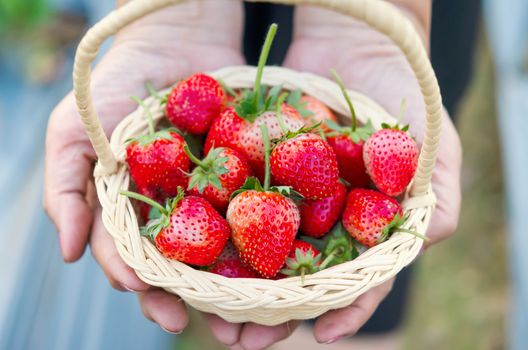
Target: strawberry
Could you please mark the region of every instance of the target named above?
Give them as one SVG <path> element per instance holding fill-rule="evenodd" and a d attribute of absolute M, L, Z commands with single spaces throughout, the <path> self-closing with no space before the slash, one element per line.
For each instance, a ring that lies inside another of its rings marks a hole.
<path fill-rule="evenodd" d="M 189 157 L 197 166 L 191 174 L 188 190 L 189 193 L 207 199 L 219 213 L 225 214 L 228 206 L 230 197 L 232 193 L 240 188 L 245 182 L 246 178 L 252 175 L 251 169 L 245 158 L 238 152 L 229 148 L 211 148 L 206 157 L 202 160 L 197 159 L 190 151 L 188 147 L 184 146 L 185 151 Z"/>
<path fill-rule="evenodd" d="M 328 120 L 332 121 L 336 123 L 338 121 L 334 113 L 322 102 L 313 96 L 305 95 L 304 96 L 300 90 L 294 90 L 289 95 L 287 101 L 288 104 L 298 110 L 301 115 L 305 118 L 305 125 L 310 126 L 320 124 L 323 131 L 330 131 L 324 122 Z"/>
<path fill-rule="evenodd" d="M 159 211 L 159 217 L 150 221 L 142 230 L 142 234 L 152 239 L 160 252 L 167 258 L 198 266 L 209 266 L 218 258 L 225 246 L 230 234 L 230 229 L 225 219 L 217 213 L 210 203 L 201 197 L 191 196 L 185 196 L 181 186 L 177 196 L 168 200 L 165 207 L 154 201 L 141 195 L 132 192 L 122 191 L 121 194 L 144 202 L 152 206 Z"/>
<path fill-rule="evenodd" d="M 227 210 L 227 220 L 232 230 L 232 241 L 239 252 L 242 260 L 265 278 L 273 278 L 284 264 L 293 244 L 295 237 L 300 225 L 300 213 L 294 201 L 285 196 L 294 192 L 287 187 L 270 187 L 269 154 L 269 140 L 266 127 L 262 123 L 261 130 L 264 138 L 265 152 L 265 175 L 264 188 L 256 178 L 249 178 L 246 183 L 240 190 L 235 192 Z"/>
<path fill-rule="evenodd" d="M 352 188 L 363 187 L 367 187 L 370 181 L 370 179 L 366 171 L 363 156 L 363 151 L 364 143 L 368 138 L 372 132 L 372 128 L 370 121 L 363 127 L 358 127 L 356 113 L 352 103 L 342 81 L 334 70 L 332 72 L 349 107 L 351 114 L 351 126 L 345 128 L 330 120 L 326 120 L 326 124 L 329 130 L 326 134 L 327 141 L 335 152 L 338 164 L 340 177 L 346 181 Z"/>
<path fill-rule="evenodd" d="M 354 189 L 348 194 L 347 202 L 342 221 L 345 228 L 352 237 L 360 243 L 367 247 L 372 247 L 385 241 L 393 232 L 398 231 L 407 232 L 423 238 L 420 234 L 407 230 L 401 227 L 405 222 L 402 209 L 399 203 L 393 198 L 377 191 L 365 189 Z"/>
<path fill-rule="evenodd" d="M 288 276 L 301 276 L 303 282 L 305 274 L 311 274 L 317 272 L 321 263 L 321 253 L 314 246 L 307 242 L 300 240 L 295 240 L 288 256 L 284 267 L 281 271 L 281 274 Z"/>
<path fill-rule="evenodd" d="M 279 126 L 275 112 L 271 111 L 264 112 L 252 122 L 239 117 L 234 108 L 227 108 L 222 115 L 214 121 L 205 143 L 205 152 L 207 152 L 213 147 L 228 147 L 236 150 L 247 157 L 247 159 L 256 176 L 263 181 L 264 171 L 264 146 L 262 142 L 262 135 L 260 129 L 260 125 L 265 124 L 269 130 L 270 137 L 274 139 L 283 136 L 283 132 Z M 288 130 L 298 130 L 304 125 L 302 120 L 296 111 L 290 111 L 291 115 L 284 117 L 284 122 Z"/>
<path fill-rule="evenodd" d="M 221 113 L 225 106 L 227 101 L 225 92 L 220 83 L 210 76 L 201 73 L 197 73 L 180 82 L 175 86 L 167 97 L 166 106 L 166 115 L 169 121 L 181 130 L 193 134 L 204 134 L 208 131 L 213 120 Z"/>
<path fill-rule="evenodd" d="M 231 278 L 258 278 L 260 277 L 255 271 L 250 268 L 240 260 L 238 253 L 232 243 L 228 241 L 223 251 L 215 263 L 207 269 L 209 272 Z"/>
<path fill-rule="evenodd" d="M 278 143 L 273 150 L 271 156 L 271 170 L 274 180 L 280 184 L 290 186 L 307 199 L 320 199 L 331 196 L 336 189 L 339 175 L 336 157 L 331 147 L 320 136 L 315 134 L 305 133 L 301 130 L 300 132 L 290 134 L 286 136 L 285 140 Z"/>
<path fill-rule="evenodd" d="M 347 195 L 346 187 L 339 181 L 336 189 L 331 196 L 317 200 L 304 200 L 300 206 L 301 222 L 300 231 L 304 234 L 316 238 L 322 237 L 324 235 L 329 232 L 341 215 L 343 211 Z"/>
<path fill-rule="evenodd" d="M 187 186 L 189 180 L 185 174 L 190 168 L 190 162 L 183 148 L 185 144 L 184 139 L 174 130 L 168 129 L 155 132 L 152 116 L 149 110 L 141 100 L 134 98 L 145 110 L 148 118 L 149 130 L 149 134 L 140 136 L 130 140 L 126 150 L 126 161 L 128 165 L 130 173 L 140 193 L 145 195 L 159 202 L 164 202 L 167 198 L 177 195 L 179 186 Z M 148 206 L 142 206 L 142 216 L 146 218 L 148 211 Z"/>
<path fill-rule="evenodd" d="M 383 123 L 383 129 L 376 132 L 365 142 L 363 153 L 366 169 L 377 189 L 386 194 L 394 197 L 399 195 L 405 191 L 410 182 L 413 178 L 418 164 L 419 150 L 417 145 L 413 138 L 407 133 L 408 125 L 401 129 L 397 126 L 391 127 Z"/>
<path fill-rule="evenodd" d="M 292 199 L 288 198 L 281 193 L 263 189 L 257 186 L 252 190 L 247 190 L 235 196 L 229 205 L 227 212 L 227 220 L 232 230 L 232 241 L 239 251 L 242 260 L 266 278 L 274 277 L 283 265 L 289 253 L 300 224 L 300 216 L 299 211 Z M 258 183 L 257 179 L 251 177 L 244 189 L 255 185 L 250 182 Z"/>
<path fill-rule="evenodd" d="M 277 86 L 269 90 L 265 99 L 265 89 L 261 87 L 262 75 L 272 42 L 277 28 L 275 24 L 270 27 L 259 62 L 254 89 L 244 91 L 241 98 L 231 108 L 227 108 L 213 123 L 205 143 L 205 153 L 212 147 L 228 147 L 236 150 L 245 155 L 257 177 L 262 181 L 264 174 L 264 148 L 260 126 L 264 123 L 268 128 L 270 137 L 274 139 L 282 136 L 283 132 L 278 123 L 275 114 L 277 102 L 277 97 L 281 90 L 282 86 Z M 281 111 L 284 116 L 284 123 L 287 129 L 291 131 L 298 130 L 304 126 L 304 121 L 298 111 L 284 103 Z"/>

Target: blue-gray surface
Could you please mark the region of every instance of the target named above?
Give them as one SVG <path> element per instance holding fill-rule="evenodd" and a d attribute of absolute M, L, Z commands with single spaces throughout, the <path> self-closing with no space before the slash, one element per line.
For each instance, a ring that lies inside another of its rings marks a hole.
<path fill-rule="evenodd" d="M 505 169 L 510 238 L 510 258 L 512 289 L 512 307 L 510 319 L 507 327 L 509 334 L 508 348 L 512 350 L 523 350 L 527 348 L 528 340 L 528 254 L 526 254 L 526 240 L 528 233 L 526 222 L 527 213 L 526 200 L 528 196 L 528 112 L 528 0 L 486 0 L 485 5 L 486 23 L 496 62 L 497 90 L 499 113 L 499 123 L 503 148 L 504 169 Z"/>
<path fill-rule="evenodd" d="M 47 119 L 52 108 L 71 87 L 71 73 L 66 69 L 55 83 L 44 86 L 31 85 L 25 80 L 21 71 L 19 55 L 14 48 L 7 53 L 0 50 L 0 223 L 0 307 L 0 349 L 56 349 L 166 349 L 170 347 L 173 339 L 144 318 L 134 295 L 121 293 L 112 290 L 101 271 L 88 252 L 79 263 L 72 265 L 65 265 L 60 256 L 55 230 L 41 209 L 43 178 L 43 147 Z M 113 1 L 104 0 L 92 1 L 54 1 L 56 6 L 67 7 L 84 13 L 94 20 L 110 10 Z"/>

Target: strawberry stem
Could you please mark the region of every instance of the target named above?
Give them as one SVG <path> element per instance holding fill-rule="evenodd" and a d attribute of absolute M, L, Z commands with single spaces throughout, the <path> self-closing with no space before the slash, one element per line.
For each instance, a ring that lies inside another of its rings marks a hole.
<path fill-rule="evenodd" d="M 268 191 L 270 186 L 270 143 L 268 131 L 267 127 L 264 122 L 260 126 L 260 128 L 262 133 L 264 146 L 265 156 L 265 172 L 264 187 L 264 191 Z"/>
<path fill-rule="evenodd" d="M 145 87 L 150 96 L 151 96 L 156 99 L 161 100 L 161 97 L 158 93 L 154 88 L 152 84 L 149 81 L 145 83 Z"/>
<path fill-rule="evenodd" d="M 257 74 L 254 87 L 255 93 L 253 104 L 256 110 L 258 110 L 259 105 L 261 84 L 263 72 L 265 66 L 269 55 L 270 49 L 277 31 L 277 25 L 275 23 L 270 26 L 259 58 Z"/>
<path fill-rule="evenodd" d="M 398 118 L 398 125 L 400 125 L 402 124 L 402 120 L 406 110 L 407 106 L 406 107 L 407 103 L 405 98 L 404 98 L 401 103 L 400 110 Z"/>
<path fill-rule="evenodd" d="M 152 135 L 155 133 L 154 123 L 153 121 L 153 117 L 148 106 L 144 103 L 145 102 L 136 96 L 131 96 L 130 98 L 143 108 L 147 116 L 147 120 L 149 129 L 149 134 Z"/>
<path fill-rule="evenodd" d="M 123 190 L 119 192 L 120 194 L 143 202 L 157 209 L 161 213 L 167 215 L 168 215 L 166 208 L 165 208 L 160 204 L 153 200 L 147 197 L 137 193 Z"/>
<path fill-rule="evenodd" d="M 284 122 L 284 120 L 281 113 L 282 106 L 288 95 L 288 93 L 284 91 L 279 97 L 277 101 L 276 112 L 276 116 L 278 120 L 280 128 L 284 134 L 287 134 L 289 131 L 287 127 Z"/>
<path fill-rule="evenodd" d="M 319 270 L 322 270 L 326 268 L 333 260 L 336 256 L 343 254 L 343 247 L 339 246 L 338 246 L 325 258 L 319 267 Z"/>
<path fill-rule="evenodd" d="M 191 152 L 189 147 L 188 146 L 186 142 L 183 147 L 184 150 L 186 154 L 193 163 L 205 170 L 207 170 L 207 166 L 204 162 L 199 159 Z"/>
<path fill-rule="evenodd" d="M 331 73 L 336 81 L 336 82 L 340 88 L 343 95 L 349 107 L 351 114 L 352 124 L 351 122 L 352 132 L 355 132 L 357 127 L 357 119 L 355 110 L 342 80 L 338 74 L 337 73 L 335 69 L 331 69 Z"/>
<path fill-rule="evenodd" d="M 425 241 L 429 241 L 429 238 L 426 236 L 415 231 L 414 231 L 407 229 L 399 227 L 400 228 L 396 228 L 393 232 L 403 232 L 411 234 L 415 236 L 424 240 Z"/>

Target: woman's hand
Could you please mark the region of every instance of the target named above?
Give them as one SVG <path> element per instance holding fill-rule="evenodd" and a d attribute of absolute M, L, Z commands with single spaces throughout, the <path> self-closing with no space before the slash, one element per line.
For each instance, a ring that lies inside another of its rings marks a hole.
<path fill-rule="evenodd" d="M 372 98 L 393 115 L 398 116 L 402 100 L 406 100 L 407 106 L 404 121 L 411 125 L 411 131 L 420 142 L 423 134 L 425 118 L 424 105 L 418 84 L 413 73 L 402 52 L 386 37 L 363 24 L 337 13 L 310 7 L 299 7 L 296 13 L 296 25 L 293 45 L 290 50 L 285 65 L 296 70 L 307 71 L 330 78 L 330 69 L 335 68 L 348 87 L 359 91 Z M 452 235 L 457 227 L 461 196 L 460 190 L 461 146 L 457 133 L 447 114 L 444 114 L 444 121 L 437 164 L 433 176 L 433 188 L 438 200 L 427 234 L 430 239 L 426 245 L 432 245 Z M 393 280 L 363 295 L 347 308 L 330 312 L 320 317 L 315 325 L 314 334 L 317 341 L 324 343 L 355 334 L 360 327 L 368 320 L 379 304 L 390 291 Z M 409 15 L 427 45 L 428 21 L 422 14 L 418 15 L 407 7 L 403 7 L 403 13 Z M 402 4 L 413 2 L 400 0 L 395 2 Z"/>
<path fill-rule="evenodd" d="M 136 22 L 118 34 L 111 48 L 98 65 L 92 76 L 93 99 L 104 129 L 108 136 L 123 118 L 137 107 L 130 99 L 129 95 L 146 96 L 145 82 L 149 81 L 157 88 L 167 87 L 176 81 L 195 72 L 211 70 L 230 65 L 243 64 L 240 46 L 242 31 L 242 4 L 229 0 L 209 0 L 197 2 L 192 2 L 162 10 Z M 92 170 L 96 157 L 79 118 L 72 94 L 69 94 L 54 110 L 49 121 L 46 143 L 45 206 L 58 231 L 62 253 L 65 261 L 72 262 L 80 258 L 89 242 L 93 256 L 98 261 L 112 285 L 118 290 L 133 290 L 139 293 L 143 311 L 147 317 L 159 323 L 162 328 L 174 332 L 182 330 L 188 321 L 184 304 L 175 296 L 156 289 L 150 289 L 119 257 L 112 240 L 103 227 L 101 220 L 101 209 L 94 197 L 92 178 Z"/>

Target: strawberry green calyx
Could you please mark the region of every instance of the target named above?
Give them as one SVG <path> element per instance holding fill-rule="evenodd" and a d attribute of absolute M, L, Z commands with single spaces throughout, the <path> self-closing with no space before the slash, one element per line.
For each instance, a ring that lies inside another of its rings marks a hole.
<path fill-rule="evenodd" d="M 326 120 L 325 124 L 331 131 L 326 134 L 327 137 L 333 137 L 341 135 L 344 135 L 351 139 L 354 143 L 358 143 L 361 141 L 366 141 L 371 135 L 374 131 L 371 121 L 369 120 L 364 126 L 358 127 L 353 131 L 352 127 L 342 126 L 330 120 Z"/>
<path fill-rule="evenodd" d="M 239 95 L 229 86 L 221 79 L 216 79 L 220 84 L 225 91 L 225 92 L 231 96 L 236 99 L 239 98 Z"/>
<path fill-rule="evenodd" d="M 378 243 L 381 243 L 387 240 L 393 233 L 398 232 L 405 232 L 413 235 L 424 240 L 424 241 L 428 241 L 430 239 L 424 235 L 417 232 L 402 227 L 406 222 L 408 218 L 408 215 L 400 215 L 398 212 L 387 226 L 383 228 L 382 233 L 378 239 Z"/>
<path fill-rule="evenodd" d="M 147 197 L 134 192 L 126 191 L 120 191 L 121 195 L 141 201 L 151 206 L 160 213 L 158 217 L 149 221 L 146 226 L 140 228 L 141 235 L 154 239 L 155 239 L 162 229 L 169 226 L 170 222 L 170 216 L 173 211 L 181 200 L 184 198 L 185 194 L 182 187 L 178 187 L 178 193 L 176 197 L 167 200 L 165 207 L 153 200 Z"/>
<path fill-rule="evenodd" d="M 186 143 L 183 148 L 190 160 L 198 166 L 189 174 L 190 178 L 188 189 L 189 190 L 196 187 L 201 195 L 206 187 L 210 184 L 220 190 L 222 190 L 222 185 L 220 181 L 219 176 L 226 174 L 230 171 L 223 165 L 230 159 L 227 157 L 220 157 L 220 155 L 224 149 L 222 148 L 211 148 L 207 156 L 203 160 L 199 160 L 190 150 Z"/>
<path fill-rule="evenodd" d="M 408 132 L 409 130 L 409 125 L 407 124 L 402 124 L 402 120 L 405 113 L 406 107 L 406 101 L 407 100 L 403 99 L 401 104 L 399 116 L 398 115 L 397 123 L 393 125 L 391 125 L 387 123 L 382 123 L 381 125 L 382 129 L 389 129 L 399 131 Z"/>
<path fill-rule="evenodd" d="M 271 89 L 266 100 L 264 98 L 264 90 L 261 85 L 263 73 L 269 54 L 270 49 L 277 31 L 277 24 L 274 23 L 270 26 L 260 55 L 255 82 L 254 89 L 245 91 L 242 98 L 236 106 L 235 109 L 238 115 L 242 118 L 252 122 L 262 113 L 268 109 L 272 104 L 270 99 L 277 95 L 276 91 L 274 95 Z M 276 87 L 280 91 L 281 87 Z"/>
<path fill-rule="evenodd" d="M 302 91 L 298 89 L 297 89 L 290 92 L 287 99 L 286 98 L 286 103 L 297 110 L 301 115 L 302 117 L 306 118 L 311 116 L 315 113 L 311 111 L 306 109 L 307 102 L 301 100 L 302 98 Z"/>
<path fill-rule="evenodd" d="M 320 127 L 321 123 L 317 123 L 311 126 L 306 127 L 302 127 L 295 131 L 290 131 L 287 127 L 282 116 L 282 111 L 281 113 L 282 106 L 288 96 L 289 96 L 287 92 L 283 92 L 279 97 L 275 108 L 275 114 L 282 132 L 283 136 L 279 138 L 271 140 L 271 143 L 275 145 L 279 143 L 295 137 L 301 134 L 308 133 L 312 132 Z"/>
<path fill-rule="evenodd" d="M 307 252 L 303 252 L 301 249 L 297 248 L 295 252 L 295 258 L 286 258 L 286 267 L 280 271 L 281 273 L 288 276 L 301 276 L 302 283 L 304 283 L 304 278 L 306 274 L 311 274 L 320 270 L 318 264 L 320 263 L 322 255 L 320 253 L 314 256 L 312 250 L 308 250 Z"/>
<path fill-rule="evenodd" d="M 313 245 L 322 252 L 324 258 L 319 268 L 320 270 L 349 261 L 353 260 L 360 255 L 359 254 L 355 242 L 346 231 L 340 222 L 338 222 L 329 234 L 322 240 L 314 239 L 310 237 L 303 237 L 304 240 Z"/>

